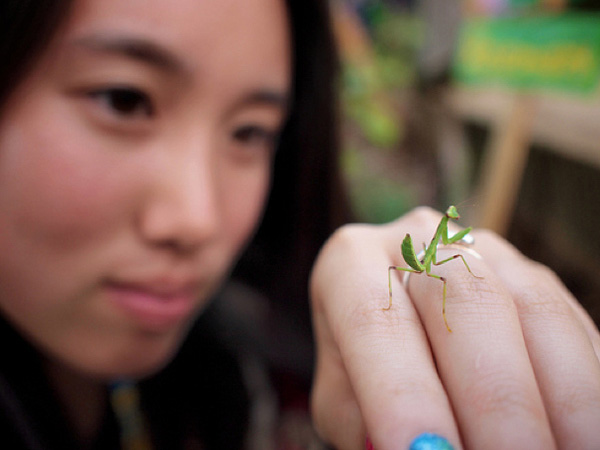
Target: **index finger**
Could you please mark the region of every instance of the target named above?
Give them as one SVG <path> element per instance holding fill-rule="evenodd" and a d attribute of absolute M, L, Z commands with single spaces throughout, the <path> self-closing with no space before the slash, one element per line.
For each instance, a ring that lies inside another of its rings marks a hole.
<path fill-rule="evenodd" d="M 335 251 L 328 252 L 317 264 L 313 280 L 313 303 L 316 322 L 329 328 L 329 339 L 318 344 L 318 360 L 338 353 L 349 379 L 367 429 L 376 448 L 407 448 L 415 437 L 425 432 L 432 432 L 445 437 L 458 449 L 460 445 L 459 433 L 454 420 L 451 406 L 438 376 L 425 333 L 416 310 L 400 285 L 394 286 L 395 307 L 387 312 L 382 310 L 387 304 L 387 267 L 391 264 L 386 248 L 399 248 L 400 239 L 397 225 L 378 227 L 347 227 L 336 234 L 328 245 L 335 247 Z M 397 241 L 397 246 L 382 242 L 382 238 Z"/>

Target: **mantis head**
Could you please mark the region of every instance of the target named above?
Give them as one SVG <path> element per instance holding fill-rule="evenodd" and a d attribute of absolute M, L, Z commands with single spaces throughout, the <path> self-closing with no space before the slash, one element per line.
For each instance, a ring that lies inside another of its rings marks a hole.
<path fill-rule="evenodd" d="M 460 218 L 460 216 L 455 206 L 451 205 L 450 205 L 446 211 L 445 213 L 446 217 L 447 217 L 450 219 L 456 220 Z"/>

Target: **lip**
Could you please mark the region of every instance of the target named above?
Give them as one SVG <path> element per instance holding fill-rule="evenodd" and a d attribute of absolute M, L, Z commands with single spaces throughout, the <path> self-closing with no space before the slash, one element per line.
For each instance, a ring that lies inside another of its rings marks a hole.
<path fill-rule="evenodd" d="M 197 282 L 181 282 L 166 278 L 147 281 L 108 281 L 105 285 L 109 300 L 130 317 L 143 329 L 150 332 L 165 332 L 180 324 L 191 316 L 196 305 L 199 290 Z"/>

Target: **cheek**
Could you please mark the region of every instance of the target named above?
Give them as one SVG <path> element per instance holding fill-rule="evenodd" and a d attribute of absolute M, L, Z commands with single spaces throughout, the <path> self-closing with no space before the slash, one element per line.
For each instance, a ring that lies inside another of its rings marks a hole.
<path fill-rule="evenodd" d="M 55 313 L 54 308 L 73 296 L 73 286 L 86 286 L 95 274 L 96 267 L 104 252 L 110 251 L 110 242 L 122 225 L 127 193 L 114 170 L 120 166 L 111 166 L 107 150 L 103 152 L 93 146 L 82 130 L 75 130 L 68 121 L 46 114 L 47 122 L 35 121 L 36 115 L 30 111 L 29 119 L 11 123 L 5 123 L 0 126 L 0 233 L 0 278 L 3 308 L 26 320 Z M 29 299 L 15 303 L 14 298 Z"/>
<path fill-rule="evenodd" d="M 119 209 L 119 198 L 114 191 L 114 168 L 107 159 L 107 152 L 101 152 L 91 147 L 87 141 L 59 122 L 37 127 L 34 133 L 27 133 L 23 127 L 13 126 L 3 130 L 0 137 L 0 204 L 4 217 L 3 225 L 11 226 L 14 233 L 32 239 L 32 245 L 76 245 L 109 230 Z"/>
<path fill-rule="evenodd" d="M 270 167 L 266 166 L 241 174 L 231 175 L 227 178 L 229 181 L 226 185 L 226 195 L 230 200 L 226 202 L 227 206 L 225 213 L 224 226 L 232 243 L 238 251 L 244 246 L 257 227 L 262 216 L 270 184 Z"/>

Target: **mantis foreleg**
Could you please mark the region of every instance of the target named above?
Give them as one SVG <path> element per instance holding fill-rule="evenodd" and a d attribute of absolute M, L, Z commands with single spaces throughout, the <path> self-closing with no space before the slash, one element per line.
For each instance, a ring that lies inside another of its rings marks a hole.
<path fill-rule="evenodd" d="M 423 271 L 410 268 L 408 268 L 397 266 L 389 266 L 388 271 L 389 296 L 389 303 L 388 307 L 382 309 L 384 310 L 388 310 L 391 308 L 392 304 L 392 289 L 391 274 L 392 270 L 403 271 L 409 272 L 412 273 L 422 273 Z"/>
<path fill-rule="evenodd" d="M 455 255 L 441 261 L 437 262 L 435 256 L 437 255 L 434 255 L 432 262 L 432 264 L 438 266 L 457 258 L 461 258 L 465 266 L 470 274 L 476 278 L 483 278 L 483 277 L 475 275 L 471 270 L 465 259 L 463 255 L 459 254 L 455 254 Z"/>
<path fill-rule="evenodd" d="M 472 229 L 472 227 L 468 227 L 458 232 L 451 236 L 449 236 L 448 231 L 447 224 L 444 231 L 444 232 L 441 237 L 442 237 L 442 243 L 445 245 L 452 244 L 457 242 L 463 239 Z"/>

